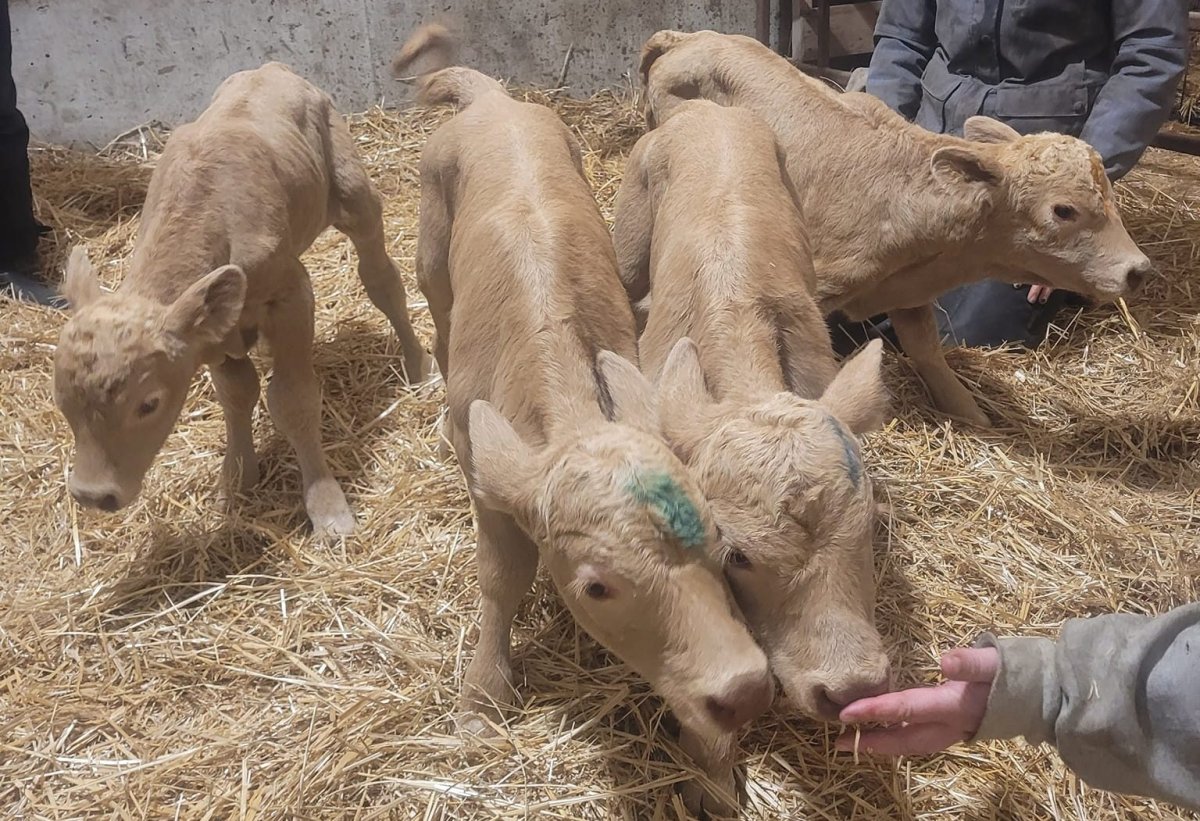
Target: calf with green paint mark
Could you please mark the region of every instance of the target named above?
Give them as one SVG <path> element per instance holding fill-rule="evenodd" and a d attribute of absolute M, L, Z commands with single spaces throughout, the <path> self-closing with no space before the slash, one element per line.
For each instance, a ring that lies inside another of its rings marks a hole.
<path fill-rule="evenodd" d="M 790 699 L 809 715 L 834 720 L 841 704 L 888 689 L 890 667 L 874 622 L 873 534 L 875 505 L 854 435 L 881 425 L 888 406 L 880 375 L 881 345 L 876 341 L 839 371 L 823 320 L 811 294 L 813 270 L 806 236 L 776 141 L 767 123 L 749 111 L 694 100 L 680 104 L 670 120 L 642 138 L 632 152 L 618 196 L 615 235 L 621 273 L 630 298 L 647 312 L 639 351 L 644 372 L 659 382 L 663 431 L 705 493 L 722 534 L 717 549 L 736 597 Z"/>
<path fill-rule="evenodd" d="M 733 800 L 733 761 L 738 729 L 770 707 L 774 688 L 766 658 L 741 620 L 713 555 L 717 532 L 701 492 L 659 433 L 656 401 L 649 383 L 631 362 L 636 356 L 633 316 L 619 280 L 611 239 L 583 175 L 579 149 L 569 131 L 548 108 L 511 99 L 499 83 L 467 68 L 447 68 L 423 77 L 423 99 L 455 103 L 462 110 L 430 136 L 421 161 L 422 196 L 416 270 L 437 328 L 435 351 L 447 385 L 448 433 L 475 503 L 478 572 L 482 598 L 480 632 L 457 711 L 458 727 L 471 734 L 486 733 L 516 699 L 510 655 L 512 622 L 541 561 L 576 620 L 588 633 L 651 682 L 681 720 L 681 744 L 719 787 L 712 795 L 692 785 L 687 796 L 693 807 L 726 808 Z M 401 66 L 437 45 L 444 33 L 426 29 L 405 47 Z"/>

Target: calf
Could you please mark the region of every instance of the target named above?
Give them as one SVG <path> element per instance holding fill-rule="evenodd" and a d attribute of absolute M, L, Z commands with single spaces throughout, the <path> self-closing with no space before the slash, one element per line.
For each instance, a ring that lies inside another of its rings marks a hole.
<path fill-rule="evenodd" d="M 644 372 L 661 382 L 661 417 L 665 433 L 709 500 L 720 535 L 716 546 L 735 596 L 790 698 L 811 715 L 834 721 L 842 704 L 888 689 L 888 662 L 874 624 L 873 497 L 853 435 L 881 425 L 888 401 L 880 379 L 881 342 L 876 341 L 838 372 L 825 323 L 810 293 L 814 280 L 807 240 L 775 139 L 767 123 L 751 112 L 699 100 L 681 104 L 668 122 L 641 138 L 631 153 L 617 200 L 615 239 L 621 275 L 631 300 L 650 306 L 638 348 Z"/>
<path fill-rule="evenodd" d="M 417 271 L 436 326 L 435 356 L 446 381 L 450 436 L 476 507 L 478 575 L 482 594 L 481 631 L 459 704 L 460 728 L 479 733 L 514 699 L 510 653 L 512 621 L 542 559 L 572 614 L 589 633 L 652 683 L 682 721 L 684 747 L 724 790 L 731 793 L 735 730 L 768 708 L 774 691 L 766 660 L 736 613 L 719 568 L 708 556 L 716 535 L 706 503 L 684 467 L 659 437 L 656 404 L 650 385 L 630 361 L 637 356 L 633 317 L 617 273 L 612 241 L 584 178 L 580 150 L 567 129 L 547 107 L 514 101 L 498 82 L 471 69 L 450 67 L 422 76 L 420 98 L 427 103 L 452 103 L 461 110 L 430 137 L 421 158 L 421 197 Z M 444 30 L 429 28 L 414 35 L 394 64 L 398 72 L 426 53 L 448 62 Z M 688 795 L 693 805 L 721 800 L 719 795 L 705 797 L 693 786 Z"/>
<path fill-rule="evenodd" d="M 208 363 L 226 423 L 225 479 L 244 488 L 255 484 L 259 474 L 252 436 L 252 412 L 259 397 L 259 380 L 247 353 L 261 331 L 273 353 L 274 371 L 266 396 L 271 414 L 296 451 L 302 474 L 306 509 L 317 534 L 349 534 L 355 518 L 323 457 L 320 436 L 320 394 L 312 363 L 314 303 L 310 277 L 298 257 L 331 224 L 351 238 L 358 256 L 358 274 L 372 302 L 386 315 L 402 342 L 406 374 L 419 380 L 427 357 L 409 323 L 402 279 L 385 248 L 380 201 L 356 155 L 348 129 L 326 95 L 281 64 L 233 74 L 218 88 L 208 108 L 195 122 L 179 128 L 169 140 L 150 183 L 129 274 L 114 293 L 103 293 L 82 249 L 72 251 L 63 289 L 75 313 L 62 330 L 55 358 L 54 396 L 75 435 L 76 457 L 68 488 L 79 504 L 113 511 L 130 503 L 139 493 L 143 478 L 177 420 L 194 374 Z"/>
<path fill-rule="evenodd" d="M 977 116 L 966 122 L 966 139 L 931 133 L 906 121 L 867 93 L 840 94 L 806 75 L 753 39 L 705 31 L 689 34 L 661 30 L 644 44 L 640 69 L 646 92 L 649 123 L 664 123 L 685 99 L 699 97 L 752 110 L 769 122 L 787 155 L 787 171 L 799 194 L 800 209 L 812 239 L 818 303 L 824 314 L 840 311 L 853 320 L 886 311 L 904 348 L 941 411 L 985 426 L 989 422 L 973 397 L 949 369 L 938 340 L 931 303 L 941 293 L 984 276 L 1069 289 L 1105 299 L 1115 299 L 1137 287 L 1151 266 L 1124 228 L 1099 156 L 1084 141 L 1057 134 L 1022 135 L 994 120 Z"/>

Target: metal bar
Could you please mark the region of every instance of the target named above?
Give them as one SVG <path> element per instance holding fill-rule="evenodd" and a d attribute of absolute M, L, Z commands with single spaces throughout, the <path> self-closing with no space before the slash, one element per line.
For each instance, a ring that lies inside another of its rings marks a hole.
<path fill-rule="evenodd" d="M 1194 32 L 1196 31 L 1200 31 L 1200 12 L 1189 12 L 1189 29 Z"/>
<path fill-rule="evenodd" d="M 831 32 L 830 27 L 830 0 L 813 0 L 818 19 L 816 28 L 818 44 L 818 50 L 817 65 L 819 70 L 823 71 L 829 68 L 829 59 Z"/>
<path fill-rule="evenodd" d="M 777 11 L 777 21 L 779 42 L 778 52 L 785 57 L 791 58 L 793 49 L 792 34 L 792 29 L 794 21 L 794 15 L 793 0 L 779 0 L 779 5 Z"/>
<path fill-rule="evenodd" d="M 1164 131 L 1160 131 L 1151 144 L 1152 146 L 1174 152 L 1200 156 L 1200 136 L 1187 134 L 1182 134 Z"/>
<path fill-rule="evenodd" d="M 770 10 L 771 0 L 756 0 L 756 38 L 764 45 L 769 47 L 770 31 Z"/>

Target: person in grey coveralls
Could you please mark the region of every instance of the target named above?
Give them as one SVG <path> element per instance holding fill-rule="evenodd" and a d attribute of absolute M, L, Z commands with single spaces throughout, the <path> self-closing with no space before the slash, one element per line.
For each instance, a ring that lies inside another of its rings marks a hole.
<path fill-rule="evenodd" d="M 916 688 L 860 700 L 844 707 L 839 718 L 846 723 L 878 723 L 892 726 L 842 734 L 837 748 L 887 754 L 930 754 L 962 741 L 1025 737 L 1029 742 L 1055 745 L 1065 763 L 1092 787 L 1155 798 L 1200 811 L 1200 603 L 1192 603 L 1156 617 L 1118 614 L 1067 620 L 1058 638 L 1002 638 L 985 632 L 974 648 L 953 650 L 942 657 L 941 670 L 947 681 L 934 687 Z"/>
<path fill-rule="evenodd" d="M 1186 62 L 1188 20 L 1185 0 L 884 0 L 875 32 L 875 44 L 865 88 L 903 116 L 934 132 L 961 135 L 966 118 L 981 114 L 1001 120 L 1022 134 L 1050 131 L 1081 137 L 1099 152 L 1111 180 L 1118 180 L 1134 166 L 1169 114 Z M 1069 295 L 1042 287 L 1018 288 L 992 280 L 968 284 L 941 297 L 937 314 L 943 339 L 966 345 L 1040 344 L 1050 319 Z"/>

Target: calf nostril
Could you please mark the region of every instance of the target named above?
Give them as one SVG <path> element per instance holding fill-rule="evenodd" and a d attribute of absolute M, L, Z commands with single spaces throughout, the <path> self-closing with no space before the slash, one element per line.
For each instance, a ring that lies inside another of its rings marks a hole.
<path fill-rule="evenodd" d="M 109 512 L 115 512 L 119 507 L 117 498 L 114 494 L 110 493 L 104 495 L 98 500 L 97 505 L 102 511 Z"/>
<path fill-rule="evenodd" d="M 711 696 L 706 699 L 705 706 L 713 720 L 722 727 L 731 730 L 738 728 L 765 712 L 770 706 L 774 696 L 774 679 L 768 675 L 745 674 L 736 678 L 722 696 Z"/>
<path fill-rule="evenodd" d="M 722 699 L 711 696 L 706 699 L 705 706 L 711 717 L 717 724 L 723 727 L 732 729 L 738 726 L 736 708 Z"/>
<path fill-rule="evenodd" d="M 1147 270 L 1145 267 L 1137 266 L 1129 269 L 1126 279 L 1127 289 L 1132 292 L 1138 290 L 1144 282 Z"/>

